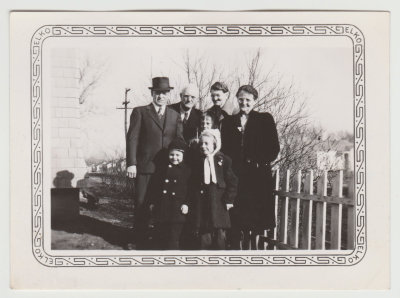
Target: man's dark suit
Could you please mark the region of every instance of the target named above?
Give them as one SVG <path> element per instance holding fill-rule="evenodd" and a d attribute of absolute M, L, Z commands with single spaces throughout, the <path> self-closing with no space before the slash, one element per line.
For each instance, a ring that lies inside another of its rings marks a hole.
<path fill-rule="evenodd" d="M 155 170 L 155 159 L 162 149 L 166 150 L 173 139 L 177 137 L 182 137 L 182 125 L 179 114 L 175 111 L 167 106 L 162 119 L 160 119 L 156 112 L 153 104 L 135 108 L 132 112 L 130 118 L 130 125 L 127 136 L 127 166 L 136 165 L 137 167 L 138 174 L 152 174 Z"/>
<path fill-rule="evenodd" d="M 155 171 L 157 160 L 164 154 L 166 154 L 168 146 L 173 139 L 177 137 L 182 137 L 182 123 L 179 114 L 171 108 L 166 107 L 163 115 L 160 119 L 152 103 L 146 106 L 134 108 L 130 117 L 130 125 L 127 136 L 126 143 L 127 167 L 137 165 L 137 177 L 135 183 L 135 189 L 134 204 L 135 212 L 134 216 L 135 230 L 137 231 L 138 241 L 143 240 L 143 236 L 147 219 L 147 205 L 145 201 L 148 184 L 152 175 Z"/>
<path fill-rule="evenodd" d="M 200 130 L 201 111 L 194 108 L 192 108 L 189 117 L 183 124 L 183 136 L 186 142 L 189 143 L 189 141 L 195 138 L 197 133 L 200 134 L 199 128 Z M 182 112 L 180 110 L 181 102 L 179 102 L 168 106 L 173 109 L 179 114 Z"/>

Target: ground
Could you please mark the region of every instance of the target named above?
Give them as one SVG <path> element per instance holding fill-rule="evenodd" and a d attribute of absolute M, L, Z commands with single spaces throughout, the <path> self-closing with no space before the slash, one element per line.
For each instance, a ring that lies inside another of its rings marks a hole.
<path fill-rule="evenodd" d="M 87 178 L 85 190 L 87 190 L 92 198 L 98 201 L 95 205 L 91 201 L 81 195 L 80 198 L 80 215 L 76 220 L 65 222 L 53 222 L 51 240 L 52 249 L 65 249 L 69 250 L 80 249 L 105 249 L 116 250 L 125 249 L 132 241 L 133 205 L 133 201 L 130 192 L 125 190 L 121 187 L 112 186 L 102 183 L 101 179 L 91 178 Z"/>
<path fill-rule="evenodd" d="M 110 250 L 137 249 L 133 242 L 133 201 L 132 197 L 133 189 L 127 189 L 114 181 L 109 179 L 105 182 L 99 177 L 86 178 L 85 185 L 80 189 L 87 193 L 86 197 L 80 196 L 79 216 L 73 220 L 58 222 L 52 222 L 51 245 L 52 249 L 73 250 Z M 331 219 L 331 207 L 328 203 L 326 215 L 326 239 L 329 239 Z M 346 249 L 347 245 L 347 221 L 345 220 L 342 225 L 342 249 Z M 316 208 L 313 208 L 312 249 L 315 249 L 316 212 Z M 347 208 L 343 208 L 342 213 L 342 218 L 347 218 Z M 278 205 L 278 215 L 281 214 L 281 204 Z M 330 249 L 330 242 L 326 240 L 326 248 Z M 300 209 L 300 218 L 301 220 L 302 207 Z M 287 214 L 291 214 L 290 206 Z M 300 221 L 300 229 L 301 231 L 302 221 Z M 289 227 L 291 218 L 289 216 Z"/>

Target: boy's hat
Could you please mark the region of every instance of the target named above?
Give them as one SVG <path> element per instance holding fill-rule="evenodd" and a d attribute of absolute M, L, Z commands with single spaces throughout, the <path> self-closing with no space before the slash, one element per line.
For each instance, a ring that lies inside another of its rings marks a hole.
<path fill-rule="evenodd" d="M 181 138 L 174 138 L 176 139 L 172 140 L 168 147 L 168 149 L 169 151 L 174 150 L 178 150 L 183 152 L 187 149 L 187 145 L 185 141 Z"/>

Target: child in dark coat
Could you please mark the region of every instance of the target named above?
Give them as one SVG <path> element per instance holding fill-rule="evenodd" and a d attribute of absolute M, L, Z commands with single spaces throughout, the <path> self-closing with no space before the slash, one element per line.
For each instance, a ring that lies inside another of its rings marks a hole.
<path fill-rule="evenodd" d="M 154 175 L 150 190 L 150 210 L 152 211 L 155 223 L 157 248 L 161 249 L 176 250 L 180 249 L 180 245 L 179 240 L 181 236 L 183 225 L 186 220 L 186 216 L 188 212 L 187 192 L 191 170 L 184 161 L 184 155 L 186 148 L 186 142 L 182 139 L 175 139 L 170 144 L 168 150 L 168 158 L 159 164 Z"/>
<path fill-rule="evenodd" d="M 231 225 L 228 211 L 233 205 L 237 192 L 237 178 L 234 174 L 232 168 L 232 163 L 229 157 L 220 152 L 221 142 L 219 130 L 215 129 L 203 130 L 200 139 L 200 155 L 193 165 L 193 170 L 191 190 L 191 197 L 190 212 L 191 222 L 195 229 L 198 233 L 200 249 L 225 249 L 226 235 L 226 229 L 229 229 Z"/>

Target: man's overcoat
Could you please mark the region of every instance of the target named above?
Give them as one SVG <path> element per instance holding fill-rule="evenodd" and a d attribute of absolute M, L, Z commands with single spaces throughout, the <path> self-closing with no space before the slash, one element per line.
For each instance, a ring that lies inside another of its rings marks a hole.
<path fill-rule="evenodd" d="M 160 120 L 152 103 L 148 105 L 134 108 L 130 117 L 130 125 L 127 136 L 126 148 L 127 160 L 127 166 L 136 165 L 138 174 L 150 174 L 154 173 L 156 160 L 165 154 L 170 143 L 175 137 L 182 137 L 182 123 L 178 113 L 167 106 L 163 116 Z"/>

